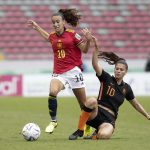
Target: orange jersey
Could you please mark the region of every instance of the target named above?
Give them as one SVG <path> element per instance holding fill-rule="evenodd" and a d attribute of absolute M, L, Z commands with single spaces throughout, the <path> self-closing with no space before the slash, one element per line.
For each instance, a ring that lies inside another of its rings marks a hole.
<path fill-rule="evenodd" d="M 49 41 L 51 42 L 53 51 L 54 53 L 54 62 L 53 73 L 60 74 L 61 74 L 77 66 L 81 68 L 82 64 L 81 54 L 81 50 L 77 47 L 82 41 L 82 39 L 79 34 L 77 34 L 74 30 L 70 29 L 65 29 L 65 31 L 59 36 L 54 32 L 51 33 L 49 37 Z"/>

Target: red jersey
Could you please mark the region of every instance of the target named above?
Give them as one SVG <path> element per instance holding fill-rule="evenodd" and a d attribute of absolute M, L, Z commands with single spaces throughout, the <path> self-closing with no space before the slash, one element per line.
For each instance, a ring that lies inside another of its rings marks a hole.
<path fill-rule="evenodd" d="M 65 29 L 65 31 L 59 36 L 54 32 L 50 33 L 49 39 L 52 45 L 52 47 L 54 54 L 54 62 L 53 73 L 60 74 L 61 74 L 69 70 L 70 70 L 76 66 L 79 66 L 81 68 L 82 63 L 81 56 L 81 50 L 76 46 L 79 45 L 82 41 L 82 40 L 79 34 L 77 34 L 74 30 L 70 29 Z"/>

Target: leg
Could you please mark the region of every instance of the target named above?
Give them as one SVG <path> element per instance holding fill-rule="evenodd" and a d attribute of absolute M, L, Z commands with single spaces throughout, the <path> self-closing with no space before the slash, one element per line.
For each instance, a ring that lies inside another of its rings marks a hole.
<path fill-rule="evenodd" d="M 86 106 L 84 106 L 81 114 L 80 117 L 78 125 L 78 130 L 73 133 L 73 134 L 69 136 L 69 140 L 75 140 L 79 137 L 82 137 L 83 135 L 83 133 L 84 127 L 88 119 L 90 119 L 95 118 L 95 117 L 97 114 L 98 109 L 97 108 L 97 100 L 95 98 L 91 98 L 87 100 L 84 104 Z"/>
<path fill-rule="evenodd" d="M 77 67 L 76 67 L 72 70 L 72 74 L 69 76 L 71 77 L 68 81 L 70 85 L 73 90 L 74 94 L 75 95 L 77 99 L 83 114 L 81 115 L 85 117 L 82 117 L 80 116 L 78 128 L 81 130 L 80 134 L 81 132 L 80 136 L 83 136 L 83 133 L 84 127 L 92 109 L 88 108 L 86 105 L 86 98 L 85 87 L 84 80 L 81 70 Z M 71 139 L 70 136 L 69 139 Z"/>
<path fill-rule="evenodd" d="M 98 110 L 97 104 L 97 100 L 93 97 L 94 98 L 89 98 L 86 103 L 85 105 L 87 106 L 87 107 L 92 109 L 92 112 L 91 112 L 89 117 L 88 120 L 91 120 L 95 118 L 97 114 Z M 85 138 L 85 139 L 92 135 L 93 131 L 93 128 L 90 126 L 86 124 L 84 128 L 84 133 L 83 138 Z"/>
<path fill-rule="evenodd" d="M 79 120 L 78 127 L 79 130 L 84 130 L 84 125 L 85 127 L 86 122 L 88 119 L 90 115 L 90 114 L 95 106 L 95 101 L 91 99 L 86 100 L 85 89 L 86 88 L 78 88 L 80 89 L 75 89 L 73 90 L 75 95 L 76 96 L 78 101 L 81 105 L 80 106 L 82 105 L 82 113 Z"/>
<path fill-rule="evenodd" d="M 113 125 L 109 123 L 104 123 L 100 125 L 99 130 L 97 134 L 97 139 L 110 139 L 113 133 L 114 129 Z"/>
<path fill-rule="evenodd" d="M 97 140 L 99 139 L 103 140 L 110 139 L 113 133 L 114 129 L 113 125 L 109 123 L 102 123 L 99 127 L 99 128 L 98 132 L 94 132 L 92 135 L 85 138 L 83 139 L 88 139 Z"/>
<path fill-rule="evenodd" d="M 73 89 L 73 92 L 77 99 L 81 109 L 82 109 L 85 104 L 86 100 L 86 96 L 85 89 L 84 87 L 82 88 Z"/>
<path fill-rule="evenodd" d="M 50 88 L 48 101 L 49 113 L 51 117 L 51 119 L 56 121 L 57 107 L 57 95 L 60 91 L 64 89 L 64 85 L 63 84 L 60 80 L 56 79 L 52 79 L 50 84 Z"/>
<path fill-rule="evenodd" d="M 46 127 L 45 132 L 50 133 L 52 133 L 54 129 L 57 125 L 57 117 L 56 119 L 57 111 L 57 95 L 63 88 L 64 90 L 64 86 L 63 84 L 60 80 L 56 79 L 52 79 L 50 84 L 50 88 L 48 102 L 49 113 L 51 118 L 51 120 L 50 124 Z"/>

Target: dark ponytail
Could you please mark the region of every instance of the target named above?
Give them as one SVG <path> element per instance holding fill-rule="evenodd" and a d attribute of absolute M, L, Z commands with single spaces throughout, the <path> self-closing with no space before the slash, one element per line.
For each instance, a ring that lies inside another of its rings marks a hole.
<path fill-rule="evenodd" d="M 107 62 L 108 62 L 108 64 L 112 65 L 116 64 L 115 65 L 119 63 L 124 64 L 125 65 L 127 70 L 128 70 L 128 65 L 125 59 L 123 58 L 121 58 L 114 53 L 112 52 L 105 52 L 99 51 L 98 58 L 102 58 L 103 59 Z"/>
<path fill-rule="evenodd" d="M 79 20 L 81 17 L 81 15 L 80 15 L 78 10 L 76 9 L 61 9 L 57 12 L 60 13 L 63 18 L 63 20 L 64 18 L 66 22 L 70 25 L 75 27 L 79 24 Z"/>

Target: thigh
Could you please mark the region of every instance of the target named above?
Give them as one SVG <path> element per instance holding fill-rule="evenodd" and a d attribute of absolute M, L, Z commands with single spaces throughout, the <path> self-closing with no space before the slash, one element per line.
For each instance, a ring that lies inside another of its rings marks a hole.
<path fill-rule="evenodd" d="M 95 107 L 92 111 L 90 116 L 88 120 L 88 121 L 91 120 L 92 120 L 97 116 L 98 112 L 98 107 Z"/>
<path fill-rule="evenodd" d="M 62 90 L 65 89 L 65 80 L 61 77 L 59 75 L 57 76 L 53 76 L 50 83 L 50 89 L 49 90 L 50 94 L 51 94 L 55 96 Z"/>
<path fill-rule="evenodd" d="M 112 125 L 114 129 L 115 125 L 115 117 L 110 114 L 110 113 L 103 109 L 99 107 L 98 106 L 97 114 L 95 113 L 93 117 L 95 116 L 96 117 L 92 119 L 87 122 L 87 124 L 93 127 L 98 130 L 99 130 L 99 127 L 104 123 L 108 123 Z"/>
<path fill-rule="evenodd" d="M 94 127 L 97 131 L 99 127 L 102 123 L 103 119 L 102 120 L 102 115 L 99 109 L 99 107 L 97 107 L 92 113 L 89 119 L 86 123 L 87 124 L 93 127 Z"/>

